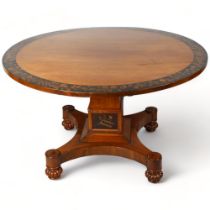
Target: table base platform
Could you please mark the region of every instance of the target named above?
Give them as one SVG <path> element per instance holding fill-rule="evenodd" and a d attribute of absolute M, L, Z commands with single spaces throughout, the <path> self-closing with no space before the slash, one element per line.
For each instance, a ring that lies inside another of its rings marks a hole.
<path fill-rule="evenodd" d="M 76 127 L 77 131 L 74 137 L 67 143 L 57 149 L 51 149 L 46 152 L 46 174 L 51 179 L 58 179 L 62 172 L 61 164 L 67 161 L 77 158 L 90 155 L 110 155 L 119 156 L 134 160 L 145 165 L 147 169 L 145 173 L 146 176 L 150 182 L 155 183 L 159 182 L 163 175 L 162 168 L 162 159 L 161 154 L 150 150 L 142 144 L 137 135 L 139 130 L 144 127 L 149 132 L 155 131 L 158 126 L 157 119 L 157 108 L 153 107 L 147 107 L 144 111 L 129 115 L 123 115 L 123 97 L 117 96 L 105 96 L 91 96 L 88 111 L 88 113 L 84 113 L 77 110 L 71 105 L 67 105 L 63 107 L 63 121 L 62 123 L 65 129 L 70 130 Z"/>

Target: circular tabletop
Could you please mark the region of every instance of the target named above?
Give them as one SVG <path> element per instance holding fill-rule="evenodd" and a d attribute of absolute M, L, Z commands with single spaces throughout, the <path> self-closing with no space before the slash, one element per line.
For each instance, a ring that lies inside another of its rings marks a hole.
<path fill-rule="evenodd" d="M 21 83 L 39 90 L 65 95 L 86 96 L 97 94 L 131 95 L 156 91 L 171 87 L 187 81 L 193 78 L 203 71 L 207 63 L 207 54 L 203 47 L 194 41 L 179 35 L 167 32 L 157 30 L 137 28 L 86 28 L 82 29 L 76 29 L 53 32 L 36 36 L 22 41 L 11 47 L 5 54 L 3 58 L 3 64 L 6 71 L 12 78 Z"/>

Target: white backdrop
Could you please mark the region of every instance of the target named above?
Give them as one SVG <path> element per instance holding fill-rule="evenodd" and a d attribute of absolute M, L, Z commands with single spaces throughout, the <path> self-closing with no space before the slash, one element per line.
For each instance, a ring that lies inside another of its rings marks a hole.
<path fill-rule="evenodd" d="M 99 156 L 85 157 L 63 164 L 64 173 L 62 179 L 55 181 L 48 180 L 44 173 L 45 165 L 44 152 L 48 149 L 60 146 L 73 136 L 75 131 L 66 131 L 61 127 L 62 105 L 71 104 L 80 110 L 86 111 L 88 103 L 88 98 L 66 97 L 42 92 L 22 86 L 8 77 L 1 66 L 0 77 L 0 210 L 66 209 L 79 210 L 103 210 L 154 209 L 159 210 L 196 209 L 209 210 L 210 178 L 210 99 L 209 92 L 210 84 L 209 80 L 210 74 L 208 67 L 200 76 L 189 82 L 179 86 L 159 92 L 125 98 L 125 114 L 139 111 L 150 105 L 158 106 L 159 110 L 159 127 L 155 133 L 148 133 L 141 131 L 139 135 L 146 146 L 163 154 L 163 161 L 164 177 L 160 183 L 155 185 L 148 182 L 144 175 L 145 167 L 139 163 L 119 157 Z M 210 17 L 208 0 L 175 0 L 171 1 L 165 0 L 114 0 L 91 0 L 87 1 L 77 0 L 56 1 L 50 0 L 38 0 L 34 1 L 26 0 L 0 0 L 0 52 L 1 56 L 13 44 L 25 38 L 42 33 L 70 28 L 106 26 L 126 26 L 153 28 L 178 33 L 193 39 L 205 47 L 208 53 L 210 49 L 210 29 L 208 21 Z"/>

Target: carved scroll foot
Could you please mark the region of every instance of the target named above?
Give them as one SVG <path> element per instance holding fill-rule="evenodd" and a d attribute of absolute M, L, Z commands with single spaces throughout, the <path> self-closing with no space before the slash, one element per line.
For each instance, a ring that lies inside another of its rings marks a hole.
<path fill-rule="evenodd" d="M 64 120 L 63 119 L 62 124 L 66 130 L 70 130 L 74 129 L 74 123 L 70 120 Z"/>
<path fill-rule="evenodd" d="M 158 123 L 155 121 L 153 121 L 145 125 L 145 129 L 149 132 L 154 132 L 158 126 Z"/>
<path fill-rule="evenodd" d="M 163 175 L 162 168 L 162 161 L 161 154 L 160 154 L 156 152 L 152 152 L 147 155 L 146 166 L 147 164 L 147 169 L 145 173 L 146 176 L 150 182 L 155 183 L 159 182 Z"/>
<path fill-rule="evenodd" d="M 48 177 L 48 178 L 53 179 L 58 179 L 60 176 L 63 170 L 62 169 L 60 166 L 61 162 L 60 155 L 61 157 L 61 154 L 59 150 L 55 150 L 51 149 L 53 150 L 48 150 L 45 155 L 46 155 L 47 167 L 45 171 L 45 172 Z"/>
<path fill-rule="evenodd" d="M 62 124 L 66 130 L 72 130 L 74 128 L 74 124 L 71 114 L 71 112 L 75 110 L 74 106 L 70 105 L 67 105 L 63 107 L 63 119 Z"/>
<path fill-rule="evenodd" d="M 157 171 L 147 170 L 145 173 L 146 177 L 147 177 L 149 182 L 156 183 L 158 183 L 162 177 L 163 176 L 163 172 L 161 171 L 155 170 Z"/>
<path fill-rule="evenodd" d="M 61 167 L 59 167 L 55 169 L 50 168 L 46 168 L 45 172 L 48 177 L 48 178 L 53 179 L 58 179 L 60 176 L 62 172 L 63 171 Z"/>
<path fill-rule="evenodd" d="M 157 119 L 157 108 L 155 107 L 147 107 L 145 110 L 147 113 L 151 115 L 151 121 L 144 126 L 147 131 L 150 132 L 154 132 L 158 126 Z"/>

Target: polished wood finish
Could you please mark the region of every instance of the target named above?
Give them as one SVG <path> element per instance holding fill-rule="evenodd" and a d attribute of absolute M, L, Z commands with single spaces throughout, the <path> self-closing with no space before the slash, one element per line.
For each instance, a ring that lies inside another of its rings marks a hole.
<path fill-rule="evenodd" d="M 2 58 L 5 71 L 14 79 L 23 84 L 36 89 L 48 92 L 72 96 L 90 96 L 90 102 L 87 113 L 83 113 L 77 110 L 71 105 L 63 106 L 63 119 L 62 124 L 66 130 L 77 129 L 75 136 L 64 145 L 56 149 L 46 151 L 46 173 L 50 179 L 58 179 L 62 172 L 61 164 L 67 161 L 87 155 L 116 155 L 138 161 L 147 167 L 145 174 L 149 181 L 155 183 L 159 182 L 163 175 L 161 154 L 151 151 L 142 144 L 137 135 L 138 131 L 143 127 L 149 132 L 153 132 L 158 128 L 157 117 L 157 107 L 148 107 L 143 111 L 135 114 L 123 115 L 123 96 L 141 94 L 164 89 L 180 84 L 189 80 L 200 74 L 207 65 L 207 54 L 203 47 L 188 38 L 175 34 L 151 29 L 129 28 L 89 28 L 87 29 L 80 29 L 60 31 L 37 36 L 21 41 L 9 49 Z"/>
<path fill-rule="evenodd" d="M 89 86 L 98 85 L 122 85 L 132 83 L 148 81 L 161 78 L 176 73 L 193 62 L 193 51 L 184 42 L 162 34 L 154 33 L 147 31 L 143 31 L 123 29 L 89 29 L 83 30 L 71 31 L 46 37 L 32 42 L 21 49 L 16 56 L 17 63 L 22 69 L 26 69 L 28 73 L 48 80 L 79 85 L 85 85 Z"/>
<path fill-rule="evenodd" d="M 76 134 L 69 142 L 57 149 L 51 149 L 46 152 L 46 158 L 47 164 L 46 173 L 50 179 L 55 179 L 59 178 L 62 172 L 61 164 L 67 161 L 84 156 L 91 155 L 115 155 L 135 160 L 143 164 L 147 167 L 145 174 L 149 181 L 155 183 L 159 182 L 163 175 L 161 161 L 162 161 L 161 154 L 152 151 L 145 147 L 140 141 L 137 134 L 140 129 L 144 127 L 151 132 L 157 128 L 157 108 L 153 107 L 147 107 L 144 111 L 134 114 L 123 116 L 122 97 L 102 96 L 97 96 L 95 97 L 91 97 L 90 101 L 88 114 L 83 113 L 75 109 L 70 105 L 64 106 L 63 110 L 64 114 L 64 120 L 69 121 L 76 126 L 77 130 Z M 105 120 L 109 121 L 106 128 L 92 129 L 92 122 L 93 118 L 88 117 L 94 113 L 97 113 L 102 116 L 99 122 L 99 124 Z M 114 129 L 109 126 L 113 121 L 113 118 L 102 118 L 107 112 L 108 116 L 114 112 L 118 113 L 119 127 Z M 104 101 L 105 107 L 100 102 Z"/>
<path fill-rule="evenodd" d="M 207 61 L 207 55 L 204 49 L 197 43 L 185 37 L 175 34 L 156 30 L 133 28 L 87 28 L 61 31 L 37 36 L 25 40 L 17 44 L 8 50 L 5 54 L 3 60 L 4 67 L 7 73 L 14 79 L 28 86 L 44 91 L 66 95 L 83 96 L 89 96 L 93 94 L 98 94 L 131 95 L 160 90 L 180 84 L 189 80 L 201 73 L 205 68 Z"/>

